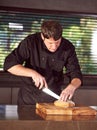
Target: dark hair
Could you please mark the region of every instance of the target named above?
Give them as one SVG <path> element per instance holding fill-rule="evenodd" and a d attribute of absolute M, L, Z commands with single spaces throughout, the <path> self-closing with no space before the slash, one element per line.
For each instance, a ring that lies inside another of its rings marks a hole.
<path fill-rule="evenodd" d="M 47 21 L 44 21 L 41 26 L 41 31 L 44 37 L 45 38 L 49 39 L 50 38 L 54 38 L 54 40 L 57 40 L 62 37 L 62 27 L 59 23 L 59 22 L 51 20 Z"/>

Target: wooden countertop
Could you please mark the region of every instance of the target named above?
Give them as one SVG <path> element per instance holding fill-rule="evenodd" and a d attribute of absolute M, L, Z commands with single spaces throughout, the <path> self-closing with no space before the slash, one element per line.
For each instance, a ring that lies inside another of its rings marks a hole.
<path fill-rule="evenodd" d="M 39 115 L 36 111 L 36 110 L 35 106 L 23 106 L 19 107 L 15 105 L 0 105 L 0 130 L 32 130 L 60 130 L 92 130 L 90 129 L 96 130 L 97 128 L 97 116 L 56 116 L 52 116 L 44 118 L 44 117 Z M 92 106 L 93 108 L 97 110 L 97 106 Z"/>

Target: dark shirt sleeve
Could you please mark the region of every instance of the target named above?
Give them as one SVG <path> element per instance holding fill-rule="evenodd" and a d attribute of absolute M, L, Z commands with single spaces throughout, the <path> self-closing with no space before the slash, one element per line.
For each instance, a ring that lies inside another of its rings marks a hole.
<path fill-rule="evenodd" d="M 69 53 L 67 62 L 66 67 L 67 76 L 70 78 L 71 81 L 73 78 L 79 78 L 82 82 L 82 75 L 79 63 L 75 50 L 75 48 L 73 45 L 72 47 L 69 51 L 68 53 Z"/>
<path fill-rule="evenodd" d="M 18 64 L 23 64 L 24 60 L 25 62 L 29 56 L 29 50 L 27 44 L 28 44 L 28 40 L 26 37 L 25 39 L 21 41 L 17 48 L 12 51 L 5 59 L 4 64 L 4 70 L 6 71 L 11 67 Z"/>

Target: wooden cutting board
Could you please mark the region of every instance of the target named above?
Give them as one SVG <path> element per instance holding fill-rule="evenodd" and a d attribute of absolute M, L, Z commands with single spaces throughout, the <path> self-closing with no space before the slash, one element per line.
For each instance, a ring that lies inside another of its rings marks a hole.
<path fill-rule="evenodd" d="M 76 115 L 54 115 L 46 114 L 41 111 L 38 109 L 36 109 L 36 114 L 37 114 L 41 117 L 46 120 L 60 121 L 80 121 L 87 120 L 85 121 L 90 120 L 91 120 L 94 121 L 92 120 L 96 121 L 97 119 L 96 115 L 80 115 L 82 116 Z"/>
<path fill-rule="evenodd" d="M 36 105 L 36 109 L 37 109 L 41 112 L 47 115 L 96 115 L 97 113 L 97 111 L 94 109 L 90 107 L 79 107 L 65 108 L 57 106 L 56 106 L 52 103 L 37 103 Z"/>

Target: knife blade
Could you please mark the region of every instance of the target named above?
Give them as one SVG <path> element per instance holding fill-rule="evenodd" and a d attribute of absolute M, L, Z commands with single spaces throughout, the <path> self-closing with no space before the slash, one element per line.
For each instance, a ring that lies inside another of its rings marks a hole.
<path fill-rule="evenodd" d="M 59 100 L 60 98 L 61 97 L 49 89 L 45 87 L 42 89 L 42 91 L 51 96 Z"/>

